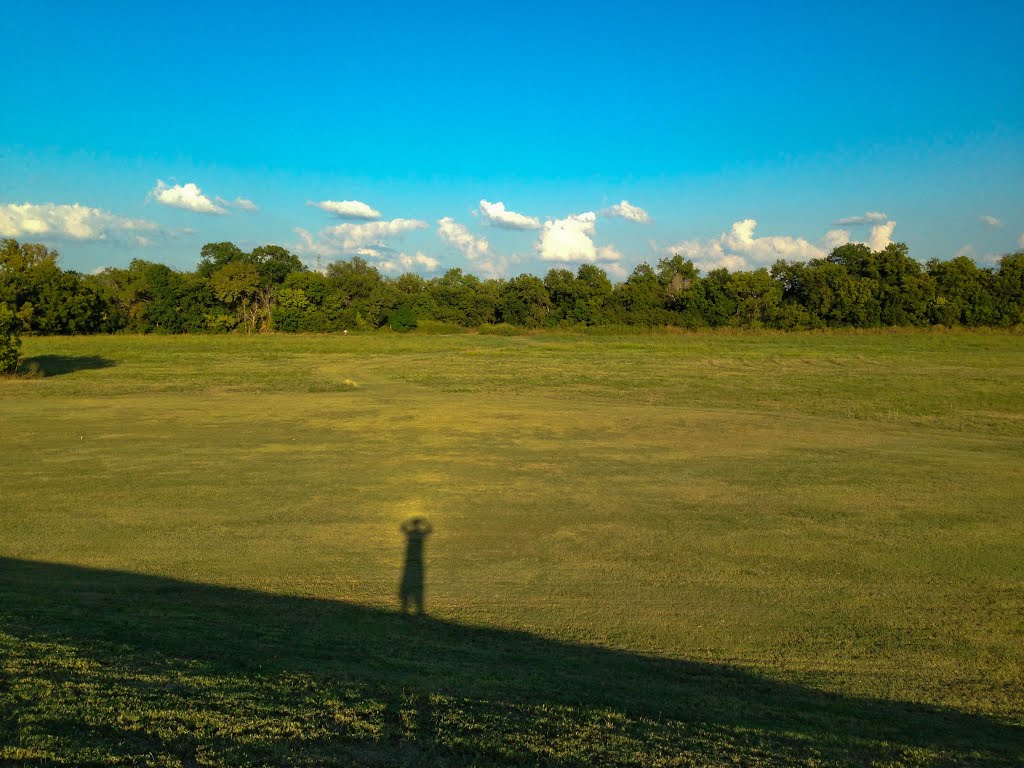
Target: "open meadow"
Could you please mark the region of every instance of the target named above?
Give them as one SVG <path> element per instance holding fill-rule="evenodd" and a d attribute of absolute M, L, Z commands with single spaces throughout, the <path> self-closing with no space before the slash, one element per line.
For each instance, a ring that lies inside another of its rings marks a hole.
<path fill-rule="evenodd" d="M 1024 334 L 892 331 L 872 333 L 724 333 L 601 335 L 100 336 L 24 338 L 27 375 L 0 380 L 0 766 L 67 765 L 253 766 L 612 765 L 659 766 L 758 765 L 939 766 L 1024 764 Z M 425 542 L 425 616 L 401 615 L 397 591 L 407 559 L 401 522 L 418 513 L 434 524 Z"/>

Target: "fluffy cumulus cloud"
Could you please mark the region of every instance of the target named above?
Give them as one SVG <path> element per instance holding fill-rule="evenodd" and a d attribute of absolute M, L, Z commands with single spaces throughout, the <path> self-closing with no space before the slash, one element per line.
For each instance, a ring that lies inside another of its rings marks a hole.
<path fill-rule="evenodd" d="M 984 215 L 979 217 L 982 222 L 988 226 L 994 228 L 1002 228 L 1002 223 L 997 217 L 990 215 Z"/>
<path fill-rule="evenodd" d="M 510 265 L 515 259 L 496 255 L 491 250 L 489 242 L 486 238 L 474 235 L 466 226 L 459 223 L 450 217 L 446 217 L 438 220 L 438 234 L 441 240 L 456 249 L 471 262 L 473 271 L 485 277 L 500 277 L 505 276 L 509 269 Z"/>
<path fill-rule="evenodd" d="M 885 213 L 874 211 L 870 211 L 860 216 L 846 217 L 833 222 L 837 225 L 870 224 L 877 224 L 886 222 L 888 218 Z"/>
<path fill-rule="evenodd" d="M 622 260 L 623 256 L 613 245 L 607 245 L 597 248 L 596 253 L 596 261 L 603 262 L 618 262 Z"/>
<path fill-rule="evenodd" d="M 602 267 L 609 277 L 615 280 L 624 280 L 628 277 L 629 273 L 625 266 L 618 262 L 613 262 L 604 265 Z"/>
<path fill-rule="evenodd" d="M 693 239 L 683 240 L 662 249 L 665 255 L 673 255 L 677 254 L 691 261 L 701 270 L 705 272 L 716 269 L 723 268 L 733 271 L 749 269 L 749 264 L 743 256 L 733 253 L 727 253 L 720 239 L 713 239 L 707 240 Z"/>
<path fill-rule="evenodd" d="M 608 217 L 616 217 L 639 223 L 647 223 L 651 221 L 649 214 L 643 209 L 637 206 L 632 205 L 626 200 L 622 200 L 621 202 L 602 210 L 601 215 Z"/>
<path fill-rule="evenodd" d="M 826 252 L 830 252 L 834 249 L 850 242 L 851 234 L 848 230 L 838 229 L 834 229 L 826 232 L 821 241 L 822 247 Z"/>
<path fill-rule="evenodd" d="M 419 220 L 402 218 L 386 221 L 368 222 L 359 224 L 345 223 L 323 229 L 322 233 L 341 244 L 342 250 L 352 250 L 373 243 L 378 243 L 404 234 L 411 231 L 427 228 L 427 223 Z"/>
<path fill-rule="evenodd" d="M 663 249 L 666 254 L 679 254 L 691 260 L 704 271 L 725 267 L 731 271 L 743 270 L 766 265 L 780 259 L 801 261 L 826 255 L 825 249 L 802 238 L 778 235 L 761 237 L 755 235 L 756 219 L 745 219 L 734 223 L 729 231 L 709 240 L 684 240 Z M 825 236 L 828 243 L 841 243 L 845 238 L 848 242 L 848 233 L 842 230 L 832 230 Z"/>
<path fill-rule="evenodd" d="M 839 225 L 871 225 L 870 233 L 864 242 L 874 250 L 882 250 L 891 243 L 891 238 L 896 222 L 890 219 L 885 213 L 877 211 L 870 211 L 860 216 L 856 216 L 839 219 L 835 223 Z M 846 236 L 846 242 L 860 242 L 851 239 L 848 232 L 844 230 L 831 230 L 826 236 L 826 240 L 834 240 Z M 846 243 L 837 242 L 838 246 Z"/>
<path fill-rule="evenodd" d="M 438 220 L 438 235 L 444 242 L 453 247 L 465 256 L 470 262 L 478 262 L 490 256 L 490 245 L 486 238 L 476 236 L 470 232 L 466 226 L 459 223 L 450 217 L 446 217 Z"/>
<path fill-rule="evenodd" d="M 381 212 L 360 201 L 354 200 L 346 200 L 338 201 L 327 200 L 318 202 L 310 202 L 306 204 L 343 218 L 370 221 L 380 219 L 382 215 Z"/>
<path fill-rule="evenodd" d="M 721 236 L 721 240 L 726 249 L 744 255 L 756 264 L 769 263 L 777 259 L 803 260 L 825 256 L 823 249 L 803 239 L 790 236 L 774 236 L 756 237 L 754 233 L 757 225 L 756 219 L 747 219 L 734 223 L 730 231 Z"/>
<path fill-rule="evenodd" d="M 560 219 L 548 220 L 543 225 L 536 248 L 541 258 L 546 261 L 565 262 L 593 262 L 597 260 L 597 250 L 592 238 L 595 234 L 596 226 L 596 215 L 592 212 L 585 212 Z"/>
<path fill-rule="evenodd" d="M 874 225 L 866 242 L 869 247 L 874 251 L 878 251 L 882 250 L 892 243 L 891 236 L 895 226 L 896 222 L 891 220 L 884 223 Z"/>
<path fill-rule="evenodd" d="M 440 264 L 437 259 L 418 252 L 414 255 L 409 255 L 403 252 L 377 263 L 378 267 L 385 272 L 396 273 L 415 271 L 421 271 L 434 272 Z"/>
<path fill-rule="evenodd" d="M 593 239 L 596 233 L 597 215 L 593 212 L 585 212 L 560 219 L 547 220 L 543 226 L 535 250 L 542 260 L 554 262 L 574 262 L 601 263 L 604 269 L 613 277 L 621 278 L 626 276 L 626 271 L 621 263 L 623 256 L 613 245 L 596 246 Z"/>
<path fill-rule="evenodd" d="M 337 256 L 347 254 L 378 257 L 393 251 L 385 241 L 428 226 L 426 222 L 413 219 L 393 219 L 395 220 L 360 223 L 345 223 L 322 229 L 316 236 L 301 228 L 294 229 L 302 241 L 292 248 L 302 255 Z"/>
<path fill-rule="evenodd" d="M 159 225 L 147 220 L 127 218 L 96 208 L 75 204 L 25 204 L 0 204 L 0 237 L 43 239 L 53 238 L 79 241 L 128 240 L 142 246 L 151 244 L 152 240 L 141 233 L 154 233 L 159 231 Z"/>
<path fill-rule="evenodd" d="M 158 179 L 156 185 L 150 194 L 155 200 L 161 204 L 201 213 L 221 215 L 227 213 L 226 209 L 210 200 L 195 183 L 190 182 L 183 185 L 178 184 L 171 186 Z"/>
<path fill-rule="evenodd" d="M 830 230 L 815 244 L 803 238 L 781 235 L 758 237 L 755 233 L 758 222 L 754 219 L 745 219 L 734 223 L 729 231 L 709 239 L 684 240 L 660 249 L 666 255 L 678 254 L 688 259 L 705 272 L 712 269 L 725 268 L 732 271 L 753 269 L 769 265 L 780 259 L 791 261 L 804 261 L 815 258 L 822 258 L 835 248 L 853 241 L 849 230 L 839 229 Z M 872 225 L 866 244 L 874 250 L 881 250 L 890 244 L 895 222 L 889 220 Z"/>
<path fill-rule="evenodd" d="M 512 211 L 507 210 L 502 202 L 492 203 L 482 198 L 479 204 L 479 209 L 484 222 L 492 226 L 508 229 L 523 230 L 534 230 L 539 229 L 541 225 L 539 219 L 535 217 L 531 217 Z"/>

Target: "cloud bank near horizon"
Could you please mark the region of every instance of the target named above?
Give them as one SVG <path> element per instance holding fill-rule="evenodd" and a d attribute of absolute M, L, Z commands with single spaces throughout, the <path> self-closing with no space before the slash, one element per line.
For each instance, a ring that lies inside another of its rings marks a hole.
<path fill-rule="evenodd" d="M 96 208 L 77 204 L 38 204 L 0 204 L 0 237 L 21 238 L 53 238 L 82 242 L 113 240 L 130 242 L 140 246 L 150 245 L 153 241 L 141 233 L 160 233 L 159 225 L 149 220 L 124 217 Z"/>
<path fill-rule="evenodd" d="M 839 229 L 828 230 L 816 244 L 803 238 L 787 235 L 755 236 L 758 220 L 749 218 L 734 222 L 729 230 L 713 238 L 683 240 L 660 249 L 663 255 L 680 255 L 690 260 L 705 273 L 711 269 L 725 268 L 731 271 L 755 269 L 768 266 L 777 260 L 804 261 L 823 258 L 835 248 L 853 241 L 849 230 Z M 865 244 L 875 251 L 882 250 L 889 245 L 896 222 L 888 219 L 884 214 L 870 213 L 862 217 L 853 217 L 839 220 L 858 224 L 874 222 Z"/>

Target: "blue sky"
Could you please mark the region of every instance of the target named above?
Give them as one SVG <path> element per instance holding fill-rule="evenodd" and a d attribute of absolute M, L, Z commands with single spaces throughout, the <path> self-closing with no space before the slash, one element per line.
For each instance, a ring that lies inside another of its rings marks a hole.
<path fill-rule="evenodd" d="M 1024 3 L 862 3 L 835 10 L 820 3 L 452 3 L 147 4 L 7 3 L 2 10 L 6 64 L 0 77 L 0 236 L 47 243 L 62 252 L 64 267 L 86 271 L 143 258 L 190 270 L 205 242 L 230 240 L 246 247 L 277 242 L 310 262 L 360 255 L 390 272 L 437 274 L 454 265 L 482 276 L 507 276 L 596 262 L 620 280 L 637 264 L 680 251 L 702 267 L 755 268 L 780 258 L 811 259 L 842 241 L 907 242 L 915 259 L 950 258 L 964 251 L 982 263 L 1024 246 L 1024 69 L 1019 56 Z"/>

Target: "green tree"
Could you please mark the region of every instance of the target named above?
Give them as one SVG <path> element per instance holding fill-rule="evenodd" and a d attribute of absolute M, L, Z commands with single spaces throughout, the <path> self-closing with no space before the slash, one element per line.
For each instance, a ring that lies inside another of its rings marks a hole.
<path fill-rule="evenodd" d="M 105 333 L 114 333 L 127 328 L 129 323 L 128 307 L 122 300 L 122 284 L 127 282 L 127 270 L 108 267 L 98 273 L 82 276 L 82 282 L 100 297 L 102 304 L 102 319 L 99 331 Z"/>
<path fill-rule="evenodd" d="M 708 303 L 704 287 L 698 270 L 691 260 L 684 260 L 680 255 L 676 254 L 669 258 L 660 260 L 657 269 L 658 278 L 665 294 L 665 307 L 671 314 L 670 322 L 686 328 L 698 328 L 708 325 Z"/>
<path fill-rule="evenodd" d="M 184 329 L 178 303 L 181 274 L 162 264 L 135 259 L 130 264 L 122 284 L 122 296 L 128 307 L 129 329 L 137 332 L 182 333 Z"/>
<path fill-rule="evenodd" d="M 0 303 L 0 374 L 8 374 L 16 372 L 20 358 L 21 339 L 18 334 L 20 322 L 12 309 L 5 303 Z"/>
<path fill-rule="evenodd" d="M 277 291 L 275 306 L 272 311 L 273 328 L 278 331 L 295 332 L 305 330 L 307 325 L 306 319 L 309 314 L 315 310 L 302 288 L 282 288 Z"/>
<path fill-rule="evenodd" d="M 20 244 L 12 239 L 0 240 L 0 300 L 10 305 L 20 323 L 21 331 L 48 334 L 92 333 L 101 329 L 104 313 L 104 303 L 100 295 L 75 272 L 64 272 L 59 265 L 59 254 L 39 244 Z"/>
<path fill-rule="evenodd" d="M 549 316 L 554 309 L 543 280 L 533 275 L 523 274 L 501 283 L 498 290 L 497 311 L 497 319 L 501 322 L 533 328 L 541 327 L 547 323 Z"/>
<path fill-rule="evenodd" d="M 706 318 L 709 325 L 713 327 L 725 326 L 733 322 L 737 309 L 737 301 L 735 296 L 729 289 L 731 276 L 727 269 L 719 268 L 710 271 L 701 282 L 706 302 Z"/>
<path fill-rule="evenodd" d="M 738 325 L 755 328 L 772 325 L 777 320 L 782 297 L 782 286 L 773 279 L 766 268 L 762 268 L 751 272 L 736 272 L 731 274 L 727 289 L 736 304 L 736 313 L 733 321 Z"/>
<path fill-rule="evenodd" d="M 256 266 L 261 278 L 261 283 L 264 287 L 281 285 L 291 273 L 301 273 L 307 271 L 299 258 L 281 246 L 273 245 L 267 245 L 254 248 L 246 259 Z"/>
<path fill-rule="evenodd" d="M 202 277 L 209 278 L 215 272 L 231 263 L 247 260 L 248 255 L 232 242 L 220 242 L 218 243 L 208 243 L 202 246 L 200 253 L 201 257 L 195 272 Z"/>
<path fill-rule="evenodd" d="M 401 304 L 388 316 L 387 323 L 394 330 L 400 332 L 406 332 L 417 328 L 417 320 L 414 312 L 412 308 L 409 304 Z"/>
<path fill-rule="evenodd" d="M 879 278 L 879 299 L 882 323 L 889 326 L 924 325 L 929 322 L 929 311 L 935 300 L 935 282 L 918 261 L 910 258 L 907 246 L 902 243 L 892 243 L 877 254 Z"/>
<path fill-rule="evenodd" d="M 850 243 L 834 249 L 827 260 L 845 267 L 848 275 L 870 281 L 872 290 L 873 302 L 864 304 L 865 325 L 920 325 L 928 322 L 929 313 L 935 299 L 935 283 L 919 263 L 909 257 L 907 246 L 902 243 L 892 243 L 880 251 L 872 251 L 867 245 Z"/>
<path fill-rule="evenodd" d="M 856 326 L 860 327 L 870 325 L 878 313 L 872 281 L 867 278 L 853 277 L 843 264 L 826 259 L 816 259 L 806 263 L 777 261 L 771 269 L 772 276 L 779 284 L 783 292 L 782 304 L 783 320 L 781 327 Z"/>
<path fill-rule="evenodd" d="M 259 300 L 261 293 L 261 279 L 257 268 L 251 263 L 244 261 L 236 261 L 227 264 L 212 274 L 210 284 L 217 299 L 224 303 L 236 316 L 242 327 L 249 333 L 256 331 L 261 318 L 261 313 L 264 308 Z"/>
<path fill-rule="evenodd" d="M 490 281 L 485 285 L 476 276 L 464 274 L 460 268 L 452 268 L 443 275 L 428 282 L 427 289 L 435 306 L 435 319 L 468 327 L 475 327 L 494 321 L 498 303 L 497 284 Z"/>
<path fill-rule="evenodd" d="M 612 306 L 613 289 L 607 274 L 597 266 L 590 264 L 582 264 L 578 269 L 574 283 L 575 295 L 574 304 L 568 315 L 569 319 L 589 325 L 596 325 L 613 321 Z"/>
<path fill-rule="evenodd" d="M 993 294 L 993 275 L 991 270 L 979 268 L 970 258 L 962 255 L 948 261 L 930 260 L 925 267 L 935 284 L 936 294 L 930 312 L 930 321 L 948 326 L 964 325 L 973 326 L 993 324 L 997 322 L 996 300 Z"/>
<path fill-rule="evenodd" d="M 571 312 L 575 306 L 576 294 L 575 277 L 572 272 L 567 269 L 550 269 L 544 279 L 544 284 L 553 308 L 550 318 L 549 324 L 555 324 L 559 321 L 568 319 Z"/>
<path fill-rule="evenodd" d="M 618 311 L 617 320 L 631 324 L 649 326 L 665 325 L 668 321 L 668 313 L 665 306 L 666 298 L 665 288 L 654 270 L 649 264 L 642 262 L 634 268 L 627 280 L 613 289 L 613 303 Z"/>
<path fill-rule="evenodd" d="M 1024 250 L 1015 253 L 1006 255 L 1000 259 L 993 281 L 993 291 L 1000 324 L 1006 326 L 1018 325 L 1024 323 Z"/>

